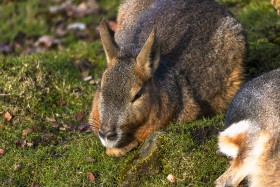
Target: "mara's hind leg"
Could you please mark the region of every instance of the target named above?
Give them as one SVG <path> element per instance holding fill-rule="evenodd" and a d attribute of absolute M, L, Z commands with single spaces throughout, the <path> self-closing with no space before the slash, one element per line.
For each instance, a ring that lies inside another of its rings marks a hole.
<path fill-rule="evenodd" d="M 238 154 L 236 158 L 232 161 L 231 165 L 225 173 L 218 178 L 215 182 L 216 186 L 228 186 L 233 187 L 238 186 L 243 179 L 248 176 L 250 181 L 250 185 L 255 187 L 260 186 L 266 186 L 261 184 L 260 180 L 263 177 L 258 174 L 264 172 L 269 172 L 267 171 L 263 171 L 263 168 L 258 167 L 262 161 L 261 157 L 262 158 L 267 150 L 269 138 L 268 134 L 264 131 L 260 131 L 257 129 L 258 131 L 252 133 L 248 133 L 244 140 L 245 144 L 239 148 Z"/>
<path fill-rule="evenodd" d="M 231 163 L 230 167 L 215 181 L 215 186 L 218 187 L 237 187 L 241 182 L 243 180 L 250 174 L 250 166 L 246 163 L 246 159 L 241 158 L 246 155 L 238 155 Z"/>
<path fill-rule="evenodd" d="M 233 124 L 224 131 L 220 133 L 218 142 L 219 150 L 220 152 L 233 159 L 230 166 L 215 182 L 215 186 L 232 186 L 232 187 L 236 186 L 248 175 L 250 171 L 250 167 L 248 166 L 246 161 L 249 150 L 248 147 L 249 147 L 247 139 L 247 135 L 248 130 L 251 126 L 250 121 L 245 120 L 237 123 Z"/>

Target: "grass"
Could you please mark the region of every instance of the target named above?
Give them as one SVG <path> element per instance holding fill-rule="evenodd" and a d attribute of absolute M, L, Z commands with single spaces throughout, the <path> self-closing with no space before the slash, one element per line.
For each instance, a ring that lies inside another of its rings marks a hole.
<path fill-rule="evenodd" d="M 46 118 L 54 118 L 58 124 L 66 124 L 74 129 L 78 126 L 87 122 L 87 117 L 90 110 L 92 99 L 96 87 L 82 80 L 80 67 L 75 66 L 75 60 L 89 61 L 93 66 L 89 72 L 95 79 L 99 78 L 105 65 L 105 60 L 100 41 L 81 41 L 71 35 L 64 38 L 64 49 L 51 51 L 24 56 L 15 55 L 11 56 L 0 56 L 0 148 L 5 150 L 4 155 L 0 155 L 0 186 L 29 186 L 37 184 L 41 186 L 115 186 L 126 181 L 133 181 L 134 185 L 145 186 L 169 186 L 166 176 L 171 173 L 177 177 L 177 186 L 212 186 L 215 179 L 222 174 L 227 166 L 228 161 L 223 157 L 217 156 L 216 134 L 224 128 L 223 115 L 219 115 L 212 118 L 199 120 L 186 124 L 171 124 L 160 137 L 158 146 L 155 152 L 145 159 L 137 159 L 140 153 L 136 150 L 121 158 L 115 158 L 107 156 L 99 141 L 92 133 L 82 132 L 75 130 L 61 130 L 54 128 L 52 123 Z M 243 24 L 248 34 L 248 42 L 247 73 L 249 79 L 269 70 L 280 67 L 280 38 L 279 34 L 280 22 L 273 8 L 267 0 L 219 0 L 232 11 Z M 48 27 L 49 21 L 46 12 L 50 3 L 41 4 L 43 1 L 30 0 L 16 2 L 0 3 L 0 33 L 0 42 L 14 42 L 20 32 L 25 33 L 26 37 L 40 36 L 47 34 L 53 35 L 53 31 Z M 99 1 L 103 13 L 73 20 L 96 25 L 102 17 L 112 18 L 116 15 L 118 2 L 106 1 Z M 86 114 L 82 121 L 75 118 L 76 113 L 82 111 Z M 88 180 L 86 172 L 92 172 L 96 178 L 93 183 Z M 7 110 L 13 117 L 9 122 L 2 117 Z M 30 128 L 34 131 L 26 135 L 22 135 L 22 131 Z M 29 143 L 34 143 L 29 147 L 24 144 L 24 140 Z M 87 157 L 93 158 L 94 162 L 87 162 Z"/>
<path fill-rule="evenodd" d="M 270 1 L 263 0 L 259 1 L 255 0 L 247 0 L 243 1 L 239 0 L 218 0 L 222 3 L 229 7 L 230 10 L 235 14 L 238 19 L 243 25 L 247 31 L 248 49 L 247 64 L 247 68 L 248 80 L 259 75 L 264 72 L 274 69 L 280 66 L 280 52 L 279 54 L 280 46 L 280 33 L 279 35 L 280 23 L 279 16 L 277 16 L 273 7 L 270 3 Z"/>

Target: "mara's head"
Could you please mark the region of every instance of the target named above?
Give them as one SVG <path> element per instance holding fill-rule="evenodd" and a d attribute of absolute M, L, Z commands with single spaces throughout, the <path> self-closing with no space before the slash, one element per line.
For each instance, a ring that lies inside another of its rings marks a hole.
<path fill-rule="evenodd" d="M 99 119 L 93 121 L 93 124 L 96 128 L 95 132 L 97 133 L 103 145 L 111 148 L 124 146 L 131 141 L 136 130 L 148 120 L 154 100 L 154 85 L 153 76 L 159 65 L 160 54 L 158 45 L 155 34 L 155 29 L 153 29 L 139 53 L 135 56 L 126 53 L 120 49 L 114 39 L 113 34 L 106 21 L 102 21 L 100 25 L 100 34 L 103 47 L 106 55 L 107 63 L 107 67 L 102 76 L 101 83 L 99 90 L 96 94 L 98 94 L 98 98 L 95 104 L 99 107 L 92 107 L 98 113 Z"/>

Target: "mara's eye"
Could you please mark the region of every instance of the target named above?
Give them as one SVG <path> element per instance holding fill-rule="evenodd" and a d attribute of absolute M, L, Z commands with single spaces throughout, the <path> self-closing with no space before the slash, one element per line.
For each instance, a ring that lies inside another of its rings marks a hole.
<path fill-rule="evenodd" d="M 144 91 L 144 90 L 143 86 L 137 93 L 134 97 L 132 101 L 132 104 L 134 102 L 141 97 Z"/>

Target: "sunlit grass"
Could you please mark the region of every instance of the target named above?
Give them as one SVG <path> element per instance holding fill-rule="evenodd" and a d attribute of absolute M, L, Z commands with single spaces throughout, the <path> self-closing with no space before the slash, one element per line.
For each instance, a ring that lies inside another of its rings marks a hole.
<path fill-rule="evenodd" d="M 48 52 L 19 57 L 11 56 L 0 56 L 0 148 L 5 150 L 5 154 L 0 156 L 0 186 L 30 186 L 35 183 L 44 186 L 115 186 L 128 177 L 126 172 L 132 167 L 131 163 L 138 150 L 132 152 L 125 157 L 117 158 L 110 157 L 105 154 L 105 149 L 93 133 L 59 130 L 52 127 L 52 123 L 46 120 L 47 117 L 56 119 L 58 123 L 72 124 L 74 127 L 86 122 L 96 86 L 90 84 L 82 79 L 80 69 L 73 64 L 77 60 L 88 60 L 94 67 L 88 71 L 94 79 L 100 78 L 105 65 L 105 59 L 100 41 L 88 42 L 81 42 L 70 37 L 65 39 L 66 45 L 64 49 L 59 51 L 53 50 Z M 137 174 L 138 165 L 135 163 L 135 178 L 129 178 L 140 186 L 170 186 L 166 178 L 169 173 L 177 176 L 177 186 L 212 186 L 215 179 L 224 172 L 228 162 L 225 157 L 217 156 L 216 136 L 218 132 L 224 128 L 223 115 L 219 115 L 213 118 L 198 120 L 188 124 L 172 124 L 167 128 L 165 133 L 159 140 L 162 145 L 158 150 L 158 162 L 159 172 L 152 175 Z M 280 52 L 279 35 L 276 31 L 280 24 L 279 18 L 268 0 L 219 0 L 224 4 L 235 14 L 247 30 L 248 43 L 247 70 L 248 78 L 256 76 L 263 72 L 280 66 Z M 34 0 L 17 2 L 13 1 L 7 4 L 0 3 L 0 41 L 13 41 L 19 32 L 23 32 L 29 36 L 51 34 L 51 31 L 46 27 L 48 23 L 43 13 L 47 10 L 47 6 L 43 6 Z M 88 24 L 97 24 L 102 17 L 112 18 L 116 15 L 118 3 L 108 0 L 99 2 L 103 10 L 102 15 L 84 18 L 75 21 L 82 21 Z M 23 140 L 29 142 L 38 142 L 34 146 L 21 148 L 16 142 Z M 85 116 L 82 121 L 75 120 L 75 113 L 84 110 Z M 153 169 L 153 160 L 148 157 L 145 169 L 148 171 Z M 92 172 L 96 178 L 93 184 L 87 178 L 86 172 Z M 33 127 L 34 131 L 26 136 L 22 135 L 22 130 Z M 11 121 L 4 120 L 3 114 L 8 111 L 13 117 Z M 95 162 L 86 162 L 87 157 L 93 158 Z M 64 101 L 66 105 L 60 105 L 60 100 Z"/>

